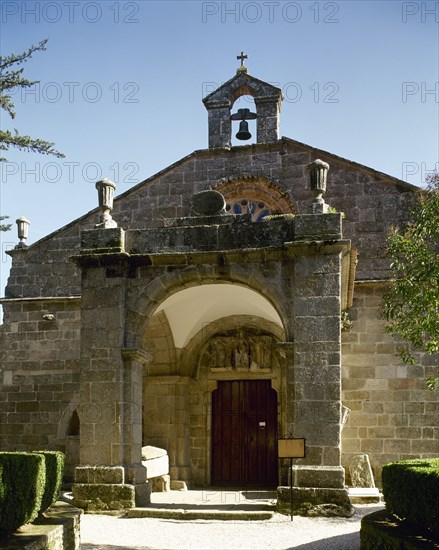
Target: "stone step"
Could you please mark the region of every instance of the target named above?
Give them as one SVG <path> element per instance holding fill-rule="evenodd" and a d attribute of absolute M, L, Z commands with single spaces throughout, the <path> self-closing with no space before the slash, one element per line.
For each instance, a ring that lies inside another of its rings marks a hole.
<path fill-rule="evenodd" d="M 366 504 L 383 503 L 384 501 L 382 493 L 380 492 L 378 488 L 349 488 L 348 492 L 350 501 L 353 505 L 358 504 Z"/>
<path fill-rule="evenodd" d="M 144 507 L 140 508 L 133 508 L 127 511 L 125 517 L 134 518 L 153 518 L 183 520 L 224 520 L 228 521 L 251 520 L 258 521 L 271 519 L 275 512 L 275 508 L 264 510 L 226 510 L 203 508 L 198 509 L 170 508 L 163 508 Z"/>

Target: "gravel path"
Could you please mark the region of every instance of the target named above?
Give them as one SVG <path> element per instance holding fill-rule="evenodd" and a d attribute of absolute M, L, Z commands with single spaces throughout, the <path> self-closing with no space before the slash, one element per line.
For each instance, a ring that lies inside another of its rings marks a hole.
<path fill-rule="evenodd" d="M 239 549 L 244 550 L 264 550 L 268 549 L 285 550 L 289 549 L 314 550 L 359 550 L 359 537 L 360 523 L 363 516 L 383 508 L 379 505 L 356 506 L 357 513 L 351 518 L 308 518 L 296 516 L 292 523 L 289 517 L 276 514 L 271 521 L 181 521 L 144 518 L 124 518 L 89 514 L 81 516 L 81 534 L 82 550 L 174 550 L 178 549 L 213 550 Z"/>

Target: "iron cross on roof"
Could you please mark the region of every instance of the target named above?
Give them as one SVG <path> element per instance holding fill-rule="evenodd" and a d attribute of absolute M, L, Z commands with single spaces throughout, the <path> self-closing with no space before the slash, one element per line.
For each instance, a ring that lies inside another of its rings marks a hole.
<path fill-rule="evenodd" d="M 244 54 L 244 52 L 242 51 L 240 56 L 237 56 L 237 59 L 240 60 L 241 60 L 241 67 L 244 67 L 244 59 L 248 59 L 248 55 Z"/>

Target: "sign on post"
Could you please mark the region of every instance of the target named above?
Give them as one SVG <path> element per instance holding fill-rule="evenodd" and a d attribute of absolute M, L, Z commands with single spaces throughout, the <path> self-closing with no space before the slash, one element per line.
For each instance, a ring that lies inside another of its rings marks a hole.
<path fill-rule="evenodd" d="M 290 507 L 291 521 L 293 521 L 293 494 L 292 479 L 293 475 L 292 471 L 293 461 L 294 458 L 305 458 L 305 438 L 283 438 L 278 440 L 278 458 L 281 459 L 290 458 Z"/>
<path fill-rule="evenodd" d="M 289 439 L 278 439 L 278 458 L 305 458 L 305 438 L 291 438 Z"/>

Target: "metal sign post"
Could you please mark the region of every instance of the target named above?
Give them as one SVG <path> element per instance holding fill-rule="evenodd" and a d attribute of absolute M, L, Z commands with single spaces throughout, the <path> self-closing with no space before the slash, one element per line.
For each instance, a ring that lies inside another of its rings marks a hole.
<path fill-rule="evenodd" d="M 282 459 L 285 458 L 289 458 L 290 460 L 289 479 L 290 477 L 290 507 L 291 521 L 293 521 L 293 483 L 292 479 L 293 467 L 293 458 L 305 458 L 305 438 L 283 438 L 278 440 L 278 458 Z"/>

